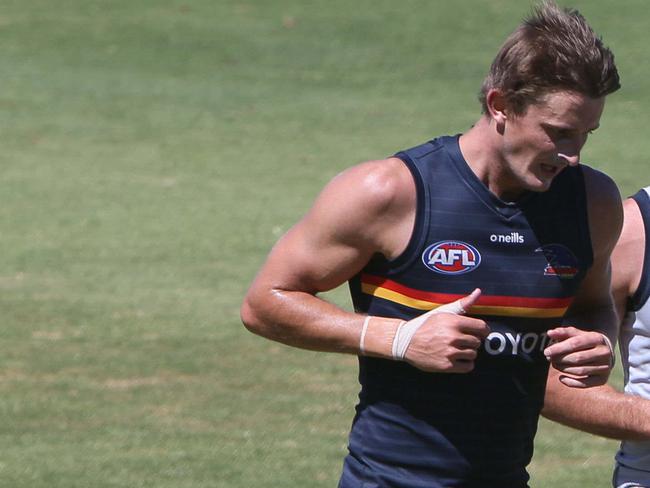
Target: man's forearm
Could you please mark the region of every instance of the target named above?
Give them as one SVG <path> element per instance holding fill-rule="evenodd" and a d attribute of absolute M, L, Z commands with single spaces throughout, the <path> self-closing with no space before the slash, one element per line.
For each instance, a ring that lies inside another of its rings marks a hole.
<path fill-rule="evenodd" d="M 363 317 L 343 310 L 334 305 L 306 292 L 282 290 L 266 290 L 246 297 L 241 309 L 242 320 L 248 329 L 259 335 L 291 346 L 318 351 L 351 353 L 356 354 L 358 350 L 360 329 Z"/>

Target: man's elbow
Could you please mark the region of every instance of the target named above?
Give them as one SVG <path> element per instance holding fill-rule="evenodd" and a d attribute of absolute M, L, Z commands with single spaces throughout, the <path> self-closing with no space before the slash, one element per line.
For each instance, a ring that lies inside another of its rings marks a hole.
<path fill-rule="evenodd" d="M 260 317 L 260 315 L 251 301 L 250 297 L 246 296 L 243 301 L 240 310 L 240 317 L 242 322 L 246 329 L 255 334 L 259 335 L 263 335 L 263 322 Z"/>
<path fill-rule="evenodd" d="M 250 332 L 268 339 L 286 343 L 290 335 L 294 332 L 290 320 L 295 317 L 296 309 L 287 299 L 286 294 L 276 289 L 259 287 L 253 287 L 246 295 L 240 308 L 240 317 L 243 324 Z"/>
<path fill-rule="evenodd" d="M 570 395 L 573 393 L 572 389 L 565 386 L 559 381 L 560 374 L 552 365 L 549 370 L 546 386 L 543 407 L 541 413 L 544 417 L 561 423 L 562 413 L 565 410 L 567 405 L 562 403 L 567 401 L 566 395 Z"/>

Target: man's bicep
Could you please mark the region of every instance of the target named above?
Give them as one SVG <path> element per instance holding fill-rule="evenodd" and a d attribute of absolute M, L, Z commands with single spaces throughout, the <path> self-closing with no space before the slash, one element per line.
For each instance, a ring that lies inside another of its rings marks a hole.
<path fill-rule="evenodd" d="M 412 230 L 415 204 L 415 186 L 410 172 L 400 160 L 392 159 L 367 162 L 351 168 L 336 176 L 322 191 L 307 214 L 276 244 L 253 284 L 251 296 L 276 291 L 295 291 L 313 294 L 335 288 L 359 272 L 375 253 L 390 256 L 396 255 L 406 246 Z"/>
<path fill-rule="evenodd" d="M 269 288 L 279 290 L 302 291 L 314 294 L 332 289 L 340 285 L 359 271 L 368 260 L 370 253 L 366 246 L 343 242 L 337 237 L 339 230 L 335 224 L 324 222 L 318 222 L 307 216 L 286 233 L 275 245 L 261 271 L 259 278 L 266 282 Z"/>
<path fill-rule="evenodd" d="M 603 258 L 595 261 L 588 271 L 580 286 L 568 311 L 564 321 L 566 325 L 572 325 L 583 330 L 594 330 L 604 333 L 614 344 L 618 334 L 618 322 L 611 290 L 611 268 L 609 260 Z"/>
<path fill-rule="evenodd" d="M 381 251 L 385 237 L 392 234 L 392 223 L 399 212 L 395 210 L 394 195 L 396 191 L 393 174 L 380 163 L 366 163 L 346 171 L 332 180 L 322 191 L 307 214 L 283 236 L 273 249 L 260 275 L 271 283 L 273 288 L 317 293 L 335 288 L 357 273 L 375 253 Z"/>
<path fill-rule="evenodd" d="M 611 307 L 613 304 L 611 292 L 611 266 L 609 260 L 602 259 L 594 262 L 587 272 L 579 288 L 572 305 L 571 310 L 575 311 L 587 309 L 592 309 L 596 307 L 603 306 Z"/>

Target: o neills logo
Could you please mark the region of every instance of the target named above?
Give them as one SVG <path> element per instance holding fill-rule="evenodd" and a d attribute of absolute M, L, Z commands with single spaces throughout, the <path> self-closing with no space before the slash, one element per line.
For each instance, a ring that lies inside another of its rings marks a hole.
<path fill-rule="evenodd" d="M 524 236 L 518 232 L 513 232 L 509 234 L 494 234 L 490 235 L 490 240 L 491 242 L 523 244 L 524 242 Z"/>

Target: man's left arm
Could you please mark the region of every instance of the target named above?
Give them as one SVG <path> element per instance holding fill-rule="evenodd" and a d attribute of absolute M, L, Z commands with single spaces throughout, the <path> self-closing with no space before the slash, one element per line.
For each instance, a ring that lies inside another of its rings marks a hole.
<path fill-rule="evenodd" d="M 590 388 L 569 388 L 559 381 L 559 372 L 551 367 L 549 373 L 544 404 L 543 415 L 549 419 L 593 434 L 623 440 L 650 440 L 650 400 L 636 395 L 626 394 L 608 385 L 602 385 Z M 633 199 L 629 199 L 624 202 L 624 223 L 620 238 L 612 254 L 612 293 L 620 321 L 626 314 L 628 299 L 636 293 L 641 279 L 641 270 L 639 264 L 644 260 L 645 250 L 645 236 L 643 219 L 639 208 Z"/>
<path fill-rule="evenodd" d="M 622 206 L 619 192 L 613 181 L 606 175 L 583 165 L 587 201 L 587 207 L 593 256 L 593 263 L 582 282 L 573 302 L 563 322 L 563 326 L 548 331 L 548 336 L 553 342 L 544 352 L 553 367 L 559 373 L 558 380 L 568 386 L 582 388 L 606 383 L 613 361 L 613 346 L 616 340 L 618 321 L 610 289 L 611 279 L 610 257 L 621 231 L 623 220 Z"/>

